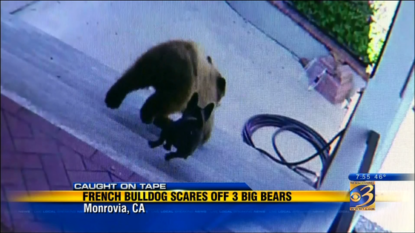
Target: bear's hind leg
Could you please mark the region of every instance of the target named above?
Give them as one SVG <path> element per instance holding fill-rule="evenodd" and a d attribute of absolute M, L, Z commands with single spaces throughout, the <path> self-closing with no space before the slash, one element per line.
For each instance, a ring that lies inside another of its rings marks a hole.
<path fill-rule="evenodd" d="M 172 122 L 172 120 L 166 116 L 156 116 L 153 123 L 155 123 L 153 124 L 159 128 L 163 129 L 169 126 Z"/>
<path fill-rule="evenodd" d="M 140 115 L 143 123 L 148 124 L 152 123 L 157 116 L 157 122 L 153 122 L 161 125 L 159 126 L 164 126 L 170 122 L 169 115 L 180 111 L 184 102 L 187 100 L 187 96 L 183 96 L 182 92 L 179 94 L 168 92 L 157 91 L 148 98 L 142 107 L 140 111 Z"/>

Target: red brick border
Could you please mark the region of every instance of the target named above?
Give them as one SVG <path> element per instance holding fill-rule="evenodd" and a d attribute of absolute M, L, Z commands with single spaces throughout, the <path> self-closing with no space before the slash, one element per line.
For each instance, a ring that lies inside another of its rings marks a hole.
<path fill-rule="evenodd" d="M 366 68 L 363 66 L 354 58 L 347 52 L 343 49 L 335 42 L 326 35 L 320 30 L 312 24 L 306 19 L 298 13 L 289 5 L 282 1 L 267 1 L 274 6 L 283 13 L 289 17 L 300 26 L 321 43 L 325 45 L 330 51 L 332 51 L 338 55 L 366 81 L 369 81 L 370 75 L 366 73 Z"/>
<path fill-rule="evenodd" d="M 1 229 L 16 232 L 44 232 L 51 229 L 46 228 L 34 214 L 29 211 L 19 211 L 18 203 L 8 202 L 12 191 L 55 190 L 72 189 L 72 182 L 147 182 L 146 180 L 122 165 L 114 161 L 104 154 L 65 131 L 59 128 L 27 109 L 22 107 L 5 96 L 1 95 Z"/>

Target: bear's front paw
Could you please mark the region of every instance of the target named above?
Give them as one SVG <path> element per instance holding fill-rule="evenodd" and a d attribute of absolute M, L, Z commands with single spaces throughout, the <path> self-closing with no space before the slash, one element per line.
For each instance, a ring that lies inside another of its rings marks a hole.
<path fill-rule="evenodd" d="M 105 103 L 107 107 L 111 109 L 115 109 L 119 108 L 124 99 L 124 96 L 119 94 L 120 93 L 116 93 L 113 91 L 109 91 L 106 96 L 105 99 Z"/>
<path fill-rule="evenodd" d="M 141 111 L 140 117 L 143 123 L 146 124 L 151 124 L 153 121 L 153 116 L 152 118 L 151 114 L 147 114 L 146 112 Z"/>
<path fill-rule="evenodd" d="M 149 144 L 150 148 L 154 148 L 159 146 L 163 144 L 163 141 L 159 140 L 157 141 L 148 141 L 148 146 Z"/>
<path fill-rule="evenodd" d="M 163 145 L 165 146 L 163 146 L 165 150 L 166 150 L 170 151 L 171 149 L 171 145 L 167 143 L 165 144 Z"/>
<path fill-rule="evenodd" d="M 155 148 L 157 146 L 154 141 L 148 141 L 148 144 L 150 148 Z"/>

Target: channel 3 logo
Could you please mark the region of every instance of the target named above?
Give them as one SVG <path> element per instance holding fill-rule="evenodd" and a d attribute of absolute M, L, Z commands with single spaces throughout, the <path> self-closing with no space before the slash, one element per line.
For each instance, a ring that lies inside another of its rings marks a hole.
<path fill-rule="evenodd" d="M 375 182 L 352 182 L 354 181 L 350 182 L 350 209 L 351 211 L 362 210 L 375 210 Z"/>

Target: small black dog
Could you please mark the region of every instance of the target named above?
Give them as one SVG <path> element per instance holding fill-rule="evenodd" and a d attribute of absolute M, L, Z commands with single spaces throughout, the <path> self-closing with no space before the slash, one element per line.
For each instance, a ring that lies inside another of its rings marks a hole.
<path fill-rule="evenodd" d="M 204 108 L 200 108 L 198 105 L 198 101 L 199 97 L 197 92 L 195 92 L 189 101 L 186 108 L 183 112 L 182 116 L 179 120 L 171 122 L 170 124 L 163 128 L 159 139 L 155 141 L 149 141 L 149 145 L 152 149 L 165 143 L 163 147 L 170 152 L 172 144 L 176 148 L 176 152 L 171 152 L 165 155 L 165 159 L 167 161 L 173 158 L 182 158 L 187 159 L 199 146 L 202 142 L 203 138 L 203 127 L 206 121 L 208 120 L 212 113 L 214 108 L 214 103 L 210 103 Z"/>

